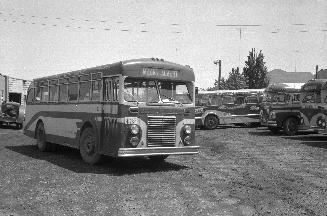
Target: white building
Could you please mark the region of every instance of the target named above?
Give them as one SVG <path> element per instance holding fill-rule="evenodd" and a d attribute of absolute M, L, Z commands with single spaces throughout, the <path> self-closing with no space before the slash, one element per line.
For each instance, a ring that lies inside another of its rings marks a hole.
<path fill-rule="evenodd" d="M 21 104 L 24 104 L 27 93 L 28 88 L 31 82 L 30 80 L 26 80 L 17 78 L 15 78 L 0 74 L 0 104 L 4 101 L 10 101 L 17 102 Z"/>

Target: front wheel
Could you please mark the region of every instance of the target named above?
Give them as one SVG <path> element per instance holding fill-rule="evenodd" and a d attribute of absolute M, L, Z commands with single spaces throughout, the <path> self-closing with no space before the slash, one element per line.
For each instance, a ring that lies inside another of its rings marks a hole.
<path fill-rule="evenodd" d="M 43 152 L 50 151 L 51 149 L 51 144 L 46 141 L 46 135 L 44 127 L 44 125 L 41 121 L 40 123 L 38 123 L 36 130 L 36 143 L 39 150 Z"/>
<path fill-rule="evenodd" d="M 97 148 L 97 141 L 95 133 L 93 129 L 94 128 L 89 127 L 85 129 L 84 129 L 80 138 L 80 153 L 83 160 L 87 163 L 93 165 L 99 163 L 102 156 L 98 153 Z"/>
<path fill-rule="evenodd" d="M 295 135 L 298 131 L 298 122 L 295 118 L 291 117 L 287 119 L 286 119 L 283 124 L 283 129 L 285 134 L 291 136 Z"/>
<path fill-rule="evenodd" d="M 219 122 L 218 118 L 214 115 L 209 115 L 205 118 L 204 125 L 206 129 L 208 129 L 212 130 L 213 129 L 217 128 L 217 127 L 219 123 Z"/>

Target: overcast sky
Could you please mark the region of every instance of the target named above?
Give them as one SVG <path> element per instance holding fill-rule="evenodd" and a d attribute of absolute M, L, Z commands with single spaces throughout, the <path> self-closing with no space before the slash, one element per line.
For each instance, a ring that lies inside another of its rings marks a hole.
<path fill-rule="evenodd" d="M 155 57 L 190 66 L 194 69 L 196 76 L 196 85 L 202 88 L 212 86 L 218 75 L 218 67 L 212 63 L 218 59 L 222 60 L 222 75 L 227 77 L 232 67 L 244 67 L 244 62 L 251 48 L 263 52 L 268 70 L 279 69 L 287 71 L 308 72 L 314 73 L 316 64 L 321 68 L 327 68 L 327 0 L 321 0 L 195 0 L 123 0 L 119 1 L 101 0 L 70 1 L 64 0 L 0 0 L 0 73 L 14 77 L 28 79 L 96 66 L 134 58 Z M 254 26 L 234 26 L 232 25 L 256 25 Z"/>

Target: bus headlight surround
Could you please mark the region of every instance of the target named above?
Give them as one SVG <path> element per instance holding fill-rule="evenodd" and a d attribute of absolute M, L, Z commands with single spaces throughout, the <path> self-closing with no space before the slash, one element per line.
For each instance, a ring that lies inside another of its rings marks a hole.
<path fill-rule="evenodd" d="M 130 130 L 133 135 L 135 135 L 139 134 L 140 130 L 138 125 L 133 124 L 133 125 L 130 126 Z"/>
<path fill-rule="evenodd" d="M 191 134 L 192 130 L 190 126 L 189 125 L 185 125 L 184 128 L 184 133 L 187 134 Z"/>
<path fill-rule="evenodd" d="M 131 137 L 130 140 L 130 144 L 134 147 L 136 147 L 139 143 L 140 141 L 138 137 L 136 135 L 135 137 Z"/>

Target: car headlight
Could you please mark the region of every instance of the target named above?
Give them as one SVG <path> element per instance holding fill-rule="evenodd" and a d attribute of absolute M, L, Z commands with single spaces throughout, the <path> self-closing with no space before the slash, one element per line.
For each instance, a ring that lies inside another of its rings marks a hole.
<path fill-rule="evenodd" d="M 276 114 L 273 110 L 270 114 L 270 119 L 276 119 Z"/>
<path fill-rule="evenodd" d="M 183 141 L 185 145 L 190 145 L 191 143 L 191 137 L 190 136 L 186 136 Z"/>
<path fill-rule="evenodd" d="M 138 137 L 131 137 L 130 140 L 130 144 L 134 147 L 135 147 L 139 144 L 139 140 L 140 141 Z"/>
<path fill-rule="evenodd" d="M 140 132 L 138 125 L 133 124 L 133 125 L 130 126 L 130 130 L 133 135 L 135 135 L 139 134 L 139 130 Z"/>
<path fill-rule="evenodd" d="M 190 126 L 188 125 L 187 124 L 184 128 L 184 133 L 187 134 L 191 134 L 192 130 Z"/>

